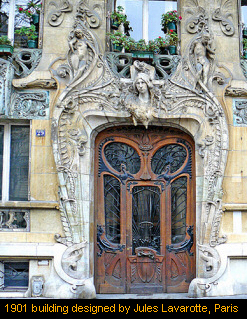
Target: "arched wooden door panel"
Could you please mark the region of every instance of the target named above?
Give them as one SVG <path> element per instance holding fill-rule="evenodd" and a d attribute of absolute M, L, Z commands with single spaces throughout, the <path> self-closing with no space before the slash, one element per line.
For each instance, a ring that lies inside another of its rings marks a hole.
<path fill-rule="evenodd" d="M 178 130 L 156 127 L 151 127 L 147 130 L 140 127 L 119 127 L 105 130 L 96 137 L 95 154 L 95 276 L 96 289 L 98 293 L 186 292 L 189 284 L 195 276 L 195 176 L 194 147 L 193 140 L 186 134 Z"/>

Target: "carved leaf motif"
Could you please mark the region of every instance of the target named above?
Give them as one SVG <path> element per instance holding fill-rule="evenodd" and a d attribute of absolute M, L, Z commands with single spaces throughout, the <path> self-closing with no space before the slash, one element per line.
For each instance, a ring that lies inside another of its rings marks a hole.
<path fill-rule="evenodd" d="M 228 18 L 231 17 L 232 17 L 231 10 L 232 12 L 233 6 L 232 0 L 222 0 L 221 5 L 221 7 L 217 8 L 214 12 L 212 18 L 215 21 L 219 22 L 220 24 L 221 29 L 224 34 L 228 36 L 233 36 L 235 32 L 235 28 L 233 22 Z"/>
<path fill-rule="evenodd" d="M 199 6 L 198 1 L 199 0 L 187 0 L 186 2 L 186 6 L 191 7 L 198 7 Z"/>

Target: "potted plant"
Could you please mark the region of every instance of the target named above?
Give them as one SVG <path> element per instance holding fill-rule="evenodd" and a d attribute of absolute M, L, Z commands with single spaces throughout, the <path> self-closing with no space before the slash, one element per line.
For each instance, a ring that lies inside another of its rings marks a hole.
<path fill-rule="evenodd" d="M 111 41 L 113 47 L 113 51 L 122 51 L 122 50 L 124 46 L 125 41 L 127 40 L 127 36 L 118 31 L 114 32 L 116 33 L 107 33 Z"/>
<path fill-rule="evenodd" d="M 32 21 L 34 25 L 38 24 L 39 22 L 39 16 L 40 18 L 41 5 L 43 4 L 39 3 L 35 3 L 31 0 L 28 3 L 28 7 L 29 9 L 32 13 Z"/>
<path fill-rule="evenodd" d="M 39 19 L 41 7 L 41 3 L 36 3 L 31 0 L 27 3 L 27 8 L 25 9 L 21 6 L 17 6 L 18 12 L 21 14 L 25 15 L 29 20 L 29 21 L 33 21 L 31 22 L 36 25 L 37 24 L 39 23 Z"/>
<path fill-rule="evenodd" d="M 3 55 L 12 55 L 13 51 L 13 46 L 11 45 L 11 41 L 9 40 L 7 36 L 0 36 L 0 54 Z"/>
<path fill-rule="evenodd" d="M 167 50 L 169 45 L 169 43 L 170 40 L 168 36 L 162 37 L 160 36 L 154 40 L 156 42 L 159 49 L 159 52 L 157 53 L 164 54 L 168 51 Z"/>
<path fill-rule="evenodd" d="M 243 44 L 244 58 L 247 59 L 247 40 L 245 37 L 242 41 Z"/>
<path fill-rule="evenodd" d="M 15 33 L 24 36 L 26 36 L 28 40 L 27 43 L 29 48 L 35 48 L 37 47 L 36 40 L 38 37 L 36 30 L 35 25 L 31 24 L 30 27 L 25 27 L 25 26 L 19 29 L 15 30 Z"/>
<path fill-rule="evenodd" d="M 153 40 L 148 41 L 148 44 L 144 39 L 140 39 L 139 41 L 133 43 L 132 48 L 131 46 L 131 51 L 133 58 L 149 59 L 153 59 L 154 55 L 154 53 L 158 53 L 159 51 L 159 46 L 157 42 Z"/>
<path fill-rule="evenodd" d="M 246 37 L 247 37 L 247 28 L 244 24 L 243 26 L 243 36 Z"/>
<path fill-rule="evenodd" d="M 176 25 L 178 21 L 182 20 L 182 17 L 177 14 L 179 13 L 175 10 L 171 11 L 169 11 L 163 14 L 162 13 L 161 20 L 162 31 L 166 32 L 168 28 L 168 30 L 176 30 Z"/>
<path fill-rule="evenodd" d="M 176 54 L 176 48 L 178 40 L 178 36 L 176 32 L 174 30 L 170 30 L 168 31 L 169 39 L 169 45 L 168 49 L 170 54 L 172 55 Z"/>
<path fill-rule="evenodd" d="M 111 15 L 111 25 L 112 29 L 116 29 L 117 30 L 121 24 L 123 24 L 125 33 L 128 37 L 130 35 L 129 32 L 133 30 L 131 26 L 130 28 L 130 23 L 127 19 L 127 15 L 125 14 L 124 13 L 124 9 L 122 6 L 118 6 L 117 9 L 118 10 L 113 11 Z"/>

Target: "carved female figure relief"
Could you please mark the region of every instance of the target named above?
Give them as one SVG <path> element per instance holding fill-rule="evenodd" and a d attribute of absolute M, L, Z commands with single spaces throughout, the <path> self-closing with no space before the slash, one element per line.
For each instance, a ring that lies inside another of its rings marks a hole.
<path fill-rule="evenodd" d="M 74 32 L 74 37 L 69 41 L 70 53 L 70 58 L 74 74 L 72 81 L 73 82 L 77 81 L 80 78 L 84 71 L 86 67 L 88 59 L 88 47 L 87 42 L 85 38 L 83 38 L 83 33 L 81 29 L 76 29 Z"/>
<path fill-rule="evenodd" d="M 124 103 L 126 109 L 132 116 L 133 122 L 135 127 L 139 121 L 147 128 L 149 124 L 153 119 L 155 115 L 156 111 L 155 106 L 155 100 L 157 100 L 156 91 L 157 90 L 154 86 L 152 77 L 154 76 L 153 70 L 147 64 L 136 61 L 133 66 L 132 73 L 134 76 L 133 83 L 130 87 L 131 93 L 126 96 Z"/>
<path fill-rule="evenodd" d="M 134 95 L 129 95 L 126 101 L 126 109 L 131 113 L 134 125 L 137 125 L 137 121 L 141 121 L 146 128 L 148 128 L 148 125 L 151 120 L 152 122 L 153 116 L 153 111 L 151 103 L 151 90 L 153 86 L 147 74 L 143 73 L 139 73 L 133 84 L 134 94 Z"/>
<path fill-rule="evenodd" d="M 205 31 L 203 32 L 202 32 L 199 38 L 194 42 L 193 47 L 193 52 L 195 61 L 196 75 L 196 83 L 200 82 L 200 81 L 206 86 L 208 82 L 209 78 L 210 71 L 211 65 L 210 60 L 214 60 L 215 50 L 212 45 L 213 45 L 213 39 L 212 34 L 211 36 L 209 32 Z"/>

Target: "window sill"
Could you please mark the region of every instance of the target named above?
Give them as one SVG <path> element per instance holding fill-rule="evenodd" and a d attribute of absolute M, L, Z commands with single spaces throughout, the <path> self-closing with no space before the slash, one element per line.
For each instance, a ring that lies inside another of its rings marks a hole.
<path fill-rule="evenodd" d="M 21 290 L 21 289 L 17 291 L 18 290 L 2 290 L 1 288 L 0 293 L 0 298 L 21 298 L 26 297 L 27 288 L 24 290 L 25 289 Z"/>
<path fill-rule="evenodd" d="M 32 209 L 54 209 L 59 210 L 59 203 L 54 201 L 9 201 L 7 202 L 0 202 L 0 208 L 13 208 Z"/>

